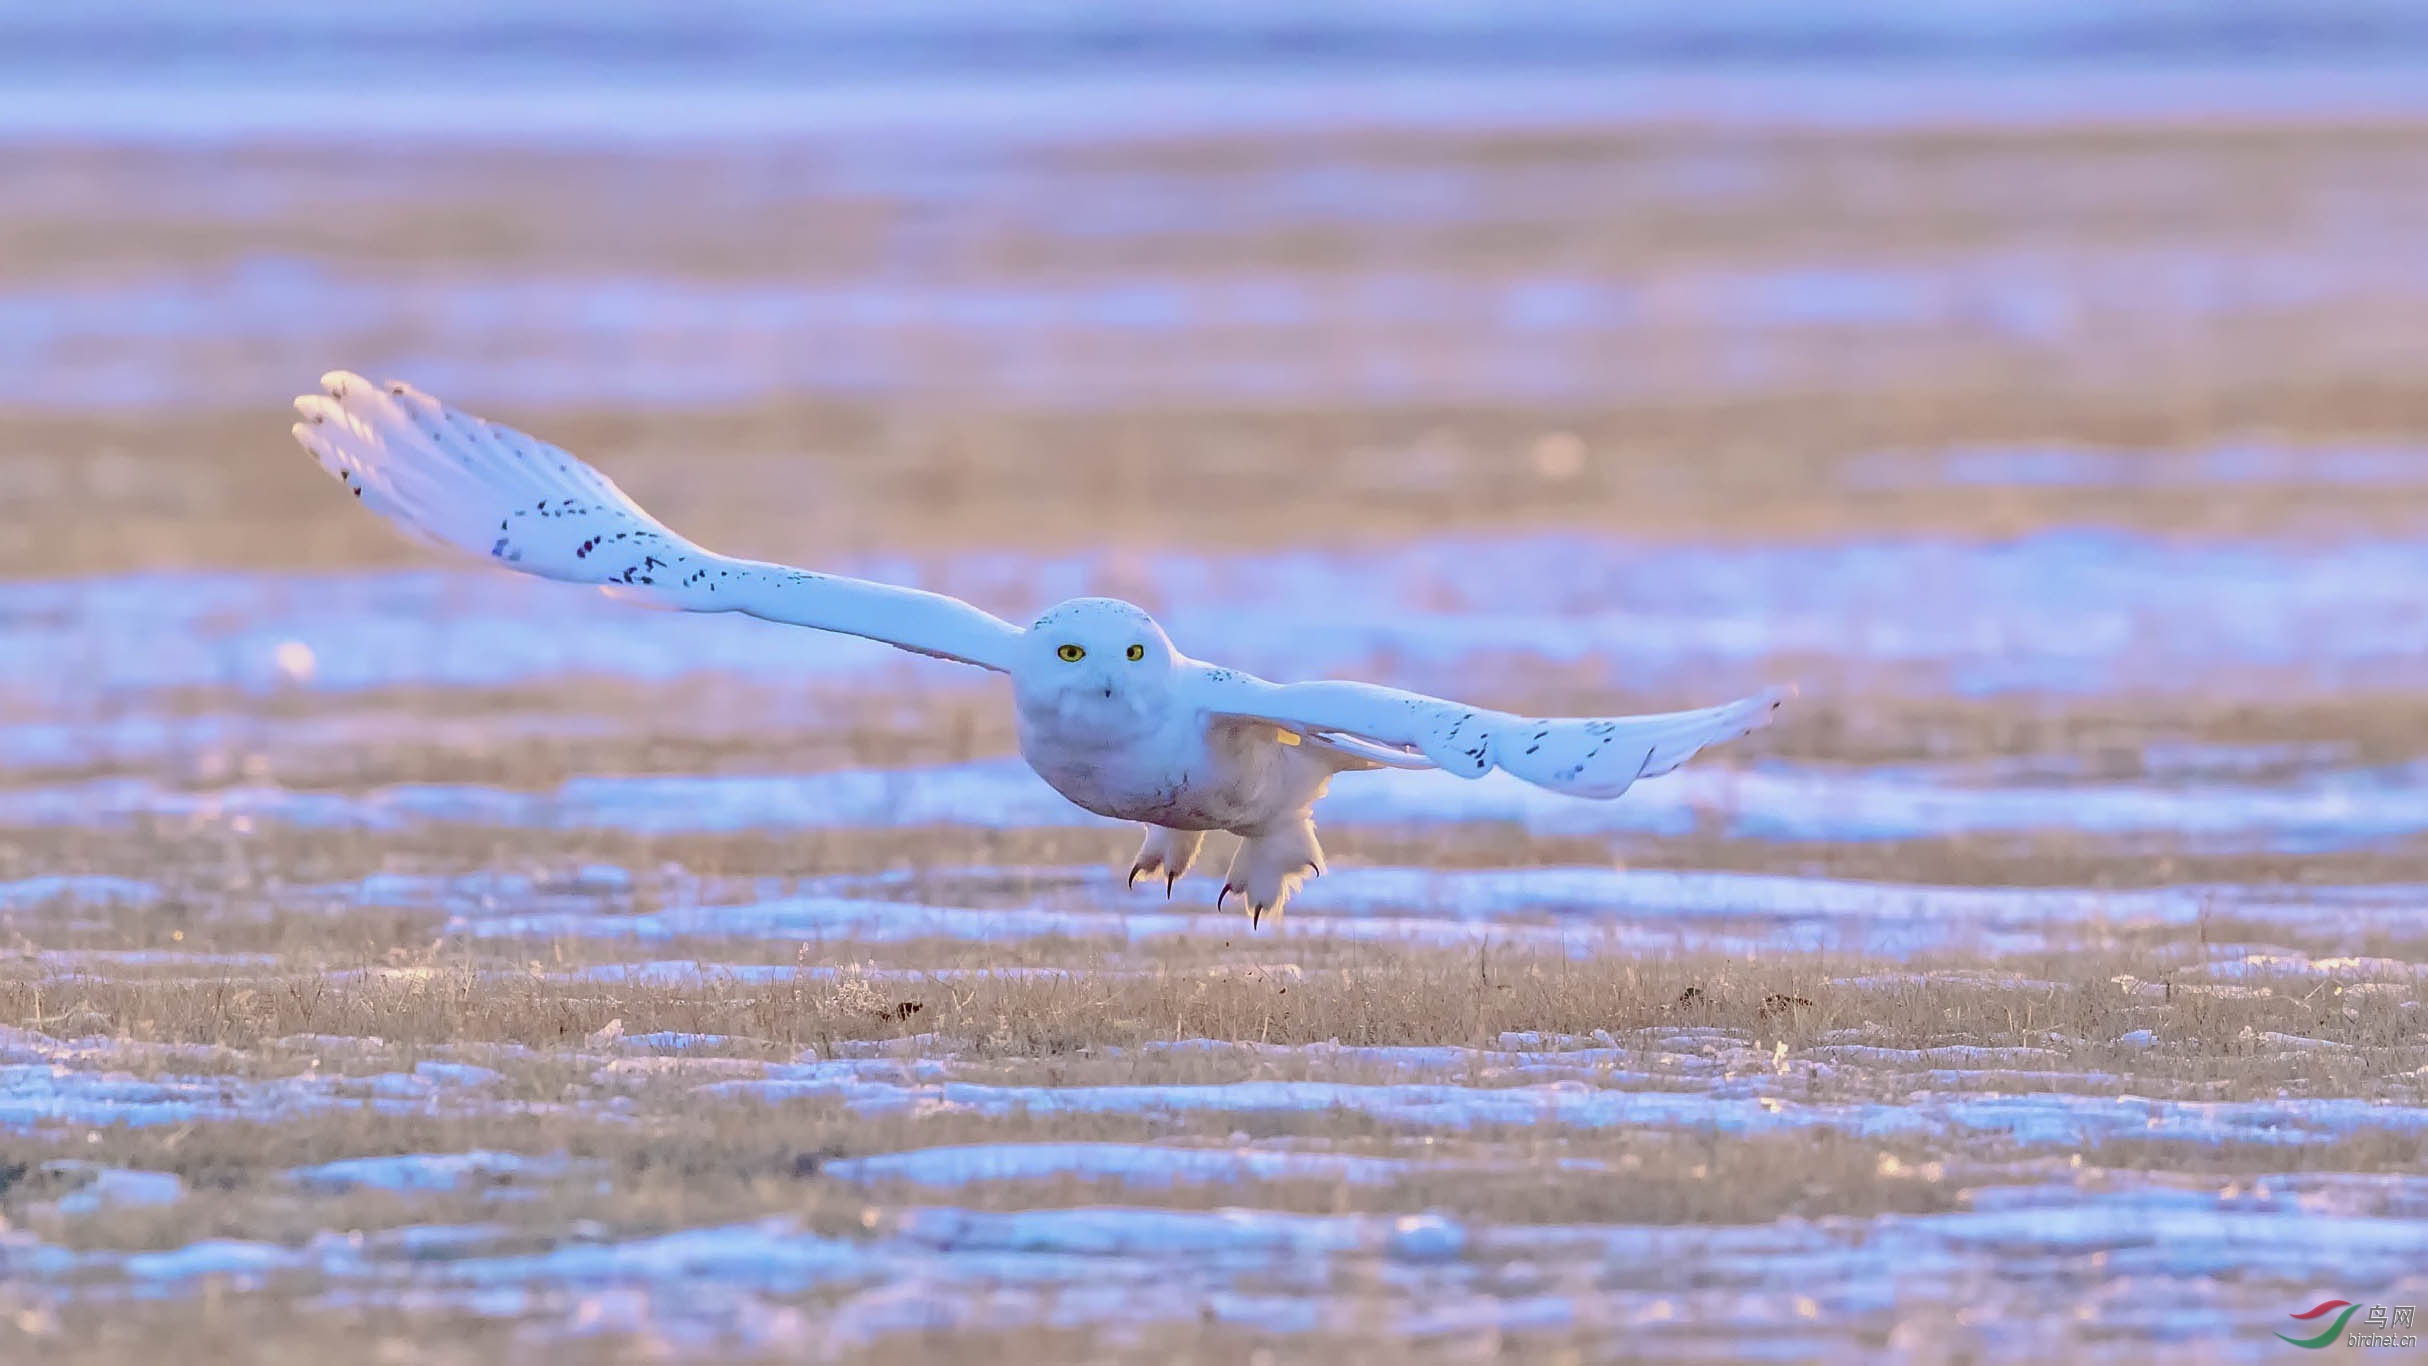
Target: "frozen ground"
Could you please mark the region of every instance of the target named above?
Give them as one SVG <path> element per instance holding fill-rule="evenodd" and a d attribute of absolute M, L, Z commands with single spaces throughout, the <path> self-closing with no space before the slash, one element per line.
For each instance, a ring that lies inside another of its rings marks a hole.
<path fill-rule="evenodd" d="M 386 20 L 278 1 L 265 45 L 146 2 L 1 21 L 0 594 L 0 1361 L 1243 1360 L 2264 1360 L 2326 1300 L 2415 1312 L 2428 1287 L 2428 616 L 2428 412 L 2417 18 L 2373 0 L 2126 17 L 2095 5 L 1526 7 L 998 7 L 983 54 L 935 8 L 727 5 L 679 32 L 647 5 L 542 14 L 445 3 Z M 414 556 L 343 505 L 283 442 L 283 398 L 336 364 L 399 373 L 590 452 L 645 503 L 712 544 L 960 592 L 1012 615 L 1099 590 L 1148 602 L 1186 650 L 1277 676 L 1356 675 L 1538 713 L 1678 706 L 1799 681 L 1787 723 L 1602 805 L 1435 774 L 1347 775 L 1320 810 L 1331 868 L 1261 929 L 1213 907 L 1225 847 L 1166 896 L 1121 882 L 1135 835 L 1065 805 L 1015 761 L 999 679 L 746 620 L 667 617 Z M 1002 76 L 1003 42 L 1056 78 Z"/>
<path fill-rule="evenodd" d="M 1566 404 L 1628 388 L 1646 397 L 1701 397 L 1669 366 L 1628 362 L 1683 326 L 1745 350 L 1758 368 L 1794 372 L 1797 344 L 1857 327 L 1916 338 L 1970 323 L 2043 345 L 2083 331 L 2156 336 L 2229 318 L 2263 322 L 2342 307 L 2428 301 L 2428 272 L 2405 240 L 2340 226 L 2299 249 L 2198 255 L 2139 247 L 2047 257 L 2011 250 L 1887 267 L 1854 260 L 1770 270 L 1665 271 L 1639 278 L 1390 273 L 1343 280 L 1335 272 L 1093 280 L 1082 285 L 869 283 L 805 286 L 775 279 L 697 283 L 648 278 L 409 278 L 337 275 L 282 257 L 240 259 L 208 276 L 97 284 L 45 283 L 0 293 L 0 354 L 23 358 L 0 381 L 0 402 L 45 407 L 188 403 L 229 381 L 276 387 L 326 354 L 378 351 L 385 367 L 442 394 L 564 408 L 609 400 L 694 408 L 802 391 L 891 392 L 1089 407 L 1209 399 L 1259 407 L 1320 402 L 1384 406 L 1415 399 Z M 201 345 L 242 350 L 244 371 L 186 376 L 163 360 Z M 1308 344 L 1430 352 L 1428 362 L 1329 363 Z M 45 357 L 112 357 L 109 363 L 52 367 Z M 957 356 L 948 374 L 932 369 L 939 347 Z"/>
<path fill-rule="evenodd" d="M 416 783 L 413 755 L 747 730 L 755 713 L 660 719 L 625 695 L 560 714 L 547 690 L 587 668 L 651 690 L 793 666 L 841 693 L 963 681 L 718 623 L 625 616 L 507 585 L 415 578 L 59 580 L 14 587 L 19 665 L 0 817 L 16 841 L 0 892 L 0 1130 L 11 1136 L 0 1266 L 16 1332 L 91 1342 L 98 1317 L 234 1300 L 294 1341 L 349 1323 L 413 1344 L 509 1329 L 528 1347 L 886 1358 L 920 1342 L 1083 1343 L 1146 1354 L 1388 1341 L 1419 1351 L 1591 1349 L 1679 1357 L 2259 1358 L 2320 1299 L 2415 1305 L 2428 1249 L 2428 925 L 2403 851 L 2428 819 L 2417 767 L 2354 741 L 2245 735 L 2139 742 L 2129 754 L 2009 744 L 1880 762 L 1838 753 L 1722 755 L 1604 807 L 1424 774 L 1344 780 L 1325 812 L 1352 850 L 1263 932 L 1213 912 L 1200 876 L 1169 901 L 1119 884 L 1124 834 L 1071 812 L 1008 758 Z M 1294 639 L 1331 638 L 1289 606 L 1419 581 L 1458 588 L 1456 606 L 1372 616 L 1427 648 L 1340 653 L 1489 689 L 1526 676 L 1528 651 L 1492 619 L 1539 570 L 1515 539 L 1493 554 L 1408 549 L 1327 568 L 1329 593 L 1271 598 Z M 1752 550 L 1675 559 L 1749 635 L 1679 648 L 1666 666 L 1706 688 L 1817 658 L 1888 669 L 1888 640 L 1927 641 L 1921 599 L 1880 601 L 1906 624 L 1765 643 L 1776 593 L 1832 597 Z M 2288 592 L 2280 575 L 2187 572 L 2152 542 L 2078 539 L 2063 562 L 2173 605 Z M 2144 691 L 2210 697 L 2260 676 L 2249 633 L 2180 631 Z M 2008 886 L 1906 852 L 1932 845 L 2062 844 L 2082 880 Z M 1626 866 L 1624 850 L 1716 839 L 1757 871 Z M 282 782 L 369 746 L 401 769 L 388 782 Z M 1971 657 L 2047 676 L 2070 641 L 2055 632 Z M 1555 587 L 1532 638 L 1594 631 L 1594 603 Z M 1253 580 L 1200 565 L 1166 571 L 1180 593 L 1251 594 Z M 1945 673 L 1904 675 L 1883 697 L 1965 696 Z M 1502 867 L 1459 853 L 1509 840 L 1564 841 Z M 48 679 L 80 653 L 107 689 L 63 695 Z M 2063 612 L 2048 562 L 2004 581 Z M 2152 876 L 2167 859 L 2272 873 Z M 2306 565 L 2330 600 L 2369 579 Z M 432 699 L 523 687 L 458 716 Z M 278 669 L 285 639 L 310 639 L 313 669 Z M 1865 874 L 1829 866 L 1859 846 L 1880 851 Z M 910 827 L 938 852 L 889 852 Z M 818 719 L 772 703 L 765 725 Z M 1079 565 L 1017 573 L 1085 582 Z"/>
<path fill-rule="evenodd" d="M 1611 686 L 1750 685 L 1777 659 L 1847 685 L 1975 696 L 2031 691 L 2326 693 L 2423 684 L 2413 642 L 2428 623 L 2406 586 L 2428 575 L 2428 546 L 2416 540 L 2357 540 L 2327 548 L 2277 543 L 2187 545 L 2129 533 L 2063 531 L 1986 545 L 1940 537 L 1776 547 L 1646 547 L 1568 535 L 1428 539 L 1346 553 L 1313 550 L 1231 555 L 968 556 L 929 562 L 878 558 L 840 568 L 978 599 L 1016 620 L 1118 577 L 1194 655 L 1260 671 L 1387 671 L 1404 686 L 1479 674 L 1496 683 L 1548 662 Z M 95 706 L 126 690 L 221 687 L 263 692 L 298 682 L 344 692 L 405 685 L 500 686 L 566 673 L 646 682 L 708 672 L 768 682 L 871 682 L 907 673 L 900 655 L 863 642 L 812 637 L 742 618 L 633 617 L 593 593 L 477 572 L 418 572 L 368 575 L 152 575 L 0 585 L 0 688 Z M 0 744 L 67 748 L 69 740 L 14 728 Z M 79 729 L 106 745 L 108 728 Z"/>

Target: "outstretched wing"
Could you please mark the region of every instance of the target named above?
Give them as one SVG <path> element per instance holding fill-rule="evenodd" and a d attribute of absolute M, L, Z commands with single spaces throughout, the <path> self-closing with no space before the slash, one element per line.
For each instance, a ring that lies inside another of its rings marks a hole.
<path fill-rule="evenodd" d="M 522 573 L 600 587 L 619 598 L 670 610 L 743 613 L 763 619 L 865 637 L 919 653 L 1008 672 L 1022 629 L 953 597 L 715 554 L 691 543 L 651 517 L 603 475 L 559 448 L 453 409 L 401 382 L 380 386 L 341 370 L 322 377 L 325 393 L 297 398 L 296 439 L 365 505 L 420 542 L 481 556 Z"/>
<path fill-rule="evenodd" d="M 1671 771 L 1703 748 L 1762 728 L 1793 693 L 1790 687 L 1700 710 L 1617 718 L 1532 719 L 1369 684 L 1332 681 L 1279 685 L 1235 671 L 1202 666 L 1191 685 L 1198 704 L 1209 714 L 1257 719 L 1311 737 L 1352 741 L 1357 751 L 1423 761 L 1461 776 L 1478 778 L 1497 767 L 1526 782 L 1571 795 L 1593 798 L 1618 797 L 1638 779 Z"/>

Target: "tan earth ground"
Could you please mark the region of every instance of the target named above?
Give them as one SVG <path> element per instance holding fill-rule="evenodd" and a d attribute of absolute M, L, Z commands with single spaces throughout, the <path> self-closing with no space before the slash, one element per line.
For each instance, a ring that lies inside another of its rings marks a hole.
<path fill-rule="evenodd" d="M 2321 547 L 2416 538 L 2428 509 L 2427 124 L 2253 121 L 1773 134 L 1687 126 L 1126 140 L 994 147 L 894 184 L 822 142 L 600 150 L 30 144 L 0 160 L 0 292 L 99 314 L 166 281 L 196 281 L 202 324 L 54 326 L 37 372 L 157 376 L 166 398 L 0 405 L 0 642 L 63 665 L 1 680 L 0 939 L 0 1357 L 30 1360 L 870 1359 L 1654 1359 L 1893 1352 L 1914 1359 L 2252 1356 L 2311 1302 L 2422 1299 L 2428 948 L 2428 828 L 2322 844 L 2255 821 L 2214 831 L 2055 818 L 1852 839 L 1752 834 L 1722 806 L 1677 829 L 1566 830 L 1491 820 L 1329 823 L 1335 868 L 1673 870 L 1772 875 L 1807 888 L 2083 888 L 2091 908 L 1969 920 L 1925 897 L 1912 952 L 1879 948 L 1906 911 L 1780 912 L 1749 882 L 1668 904 L 1308 903 L 1286 937 L 1216 914 L 1205 877 L 1177 889 L 1182 927 L 1140 928 L 1164 900 L 1120 892 L 1131 835 L 1078 821 L 681 825 L 363 813 L 427 783 L 554 801 L 594 778 L 917 771 L 1010 753 L 1001 690 L 934 664 L 822 676 L 562 669 L 479 683 L 86 685 L 75 651 L 134 620 L 82 588 L 138 572 L 319 576 L 433 567 L 343 501 L 285 439 L 282 404 L 324 368 L 419 356 L 580 377 L 585 320 L 398 306 L 445 287 L 588 278 L 721 290 L 891 282 L 951 297 L 1178 289 L 1179 314 L 1142 334 L 1085 310 L 864 309 L 833 344 L 884 353 L 877 382 L 693 398 L 459 399 L 588 456 L 678 529 L 719 548 L 818 566 L 895 555 L 938 574 L 989 551 L 1005 611 L 1033 609 L 1062 578 L 1024 565 L 1090 553 L 1094 586 L 1159 602 L 1166 550 L 1209 558 L 1569 533 L 1659 550 L 1935 541 L 1977 550 L 2085 528 L 2169 547 L 2260 546 L 2289 566 Z M 1792 676 L 1808 696 L 1785 723 L 1696 765 L 1988 792 L 2295 793 L 2428 759 L 2418 686 L 2182 644 L 2106 687 L 1968 690 L 1935 658 L 1895 658 L 1878 634 L 1628 678 L 1628 662 L 1479 643 L 1472 700 L 1521 709 L 1663 707 Z M 1065 1142 L 1292 1159 L 1207 1180 L 1021 1170 L 939 1185 L 835 1164 L 944 1145 Z M 1089 1231 L 934 1232 L 940 1206 L 975 1212 L 1248 1209 L 1336 1219 L 1304 1244 L 1107 1245 Z M 936 907 L 943 930 L 728 928 L 715 909 L 819 896 Z M 609 336 L 619 366 L 801 344 L 756 316 Z M 2098 452 L 2124 473 L 2103 483 L 1943 479 L 1943 456 L 1994 447 Z M 406 1191 L 296 1175 L 337 1159 L 481 1152 L 537 1158 Z M 792 1276 L 783 1255 L 640 1250 L 646 1240 L 726 1225 L 896 1261 Z M 292 324 L 213 335 L 210 302 L 264 260 L 308 264 Z M 1533 326 L 1497 310 L 1542 279 L 1628 292 L 1615 320 Z M 1088 1109 L 1107 1087 L 1335 1083 L 1338 1102 L 1297 1108 L 1238 1090 Z M 234 659 L 286 629 L 243 599 L 190 618 Z M 1633 1251 L 1528 1250 L 1485 1229 L 1625 1228 Z M 1608 379 L 1541 395 L 1506 381 L 1511 348 Z M 173 1203 L 117 1200 L 84 1164 L 176 1175 Z M 2088 1234 L 1984 1223 L 2019 1205 L 2085 1210 Z M 256 789 L 351 804 L 331 823 L 226 797 Z M 2263 477 L 2218 478 L 2204 451 L 2287 450 Z M 2333 1218 L 2380 1222 L 2379 1254 L 2309 1241 Z M 2311 454 L 2397 451 L 2377 476 L 2329 479 Z M 1419 1086 L 1527 1098 L 1475 1120 Z M 1393 681 L 1452 690 L 1467 669 L 1417 657 Z M 1209 379 L 1252 364 L 1296 378 L 1268 394 Z M 995 935 L 993 916 L 1039 908 L 1075 919 Z M 2129 897 L 2174 889 L 2216 904 L 2180 916 Z M 557 1273 L 518 1260 L 625 1247 Z M 599 971 L 696 960 L 688 979 Z M 374 300 L 313 311 L 333 281 Z M 1407 1164 L 1355 1180 L 1333 1158 Z"/>

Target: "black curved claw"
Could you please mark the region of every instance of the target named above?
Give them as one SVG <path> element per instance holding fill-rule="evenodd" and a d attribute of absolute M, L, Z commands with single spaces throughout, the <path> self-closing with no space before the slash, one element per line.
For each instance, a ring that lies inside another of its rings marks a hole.
<path fill-rule="evenodd" d="M 1137 866 L 1133 866 L 1128 875 L 1126 886 L 1130 888 L 1134 889 L 1136 881 L 1142 870 Z"/>
<path fill-rule="evenodd" d="M 1217 903 L 1218 911 L 1226 909 L 1228 897 L 1238 890 L 1227 882 L 1219 894 Z"/>
<path fill-rule="evenodd" d="M 1179 874 L 1175 872 L 1167 872 L 1167 900 L 1172 899 L 1174 885 Z"/>
<path fill-rule="evenodd" d="M 1251 903 L 1252 928 L 1261 928 L 1261 917 L 1266 908 Z"/>

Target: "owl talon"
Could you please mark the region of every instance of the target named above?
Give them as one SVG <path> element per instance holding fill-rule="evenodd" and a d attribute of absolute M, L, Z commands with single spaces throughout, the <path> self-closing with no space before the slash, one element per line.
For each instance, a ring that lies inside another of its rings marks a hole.
<path fill-rule="evenodd" d="M 1323 858 L 1310 821 L 1302 815 L 1296 822 L 1244 837 L 1225 878 L 1228 885 L 1246 897 L 1253 927 L 1260 927 L 1268 915 L 1278 922 L 1305 877 L 1322 872 Z"/>
<path fill-rule="evenodd" d="M 1148 825 L 1145 840 L 1134 859 L 1127 884 L 1133 889 L 1141 876 L 1159 873 L 1166 877 L 1167 899 L 1171 897 L 1173 883 L 1189 869 L 1198 854 L 1204 837 L 1203 832 L 1175 830 Z"/>

